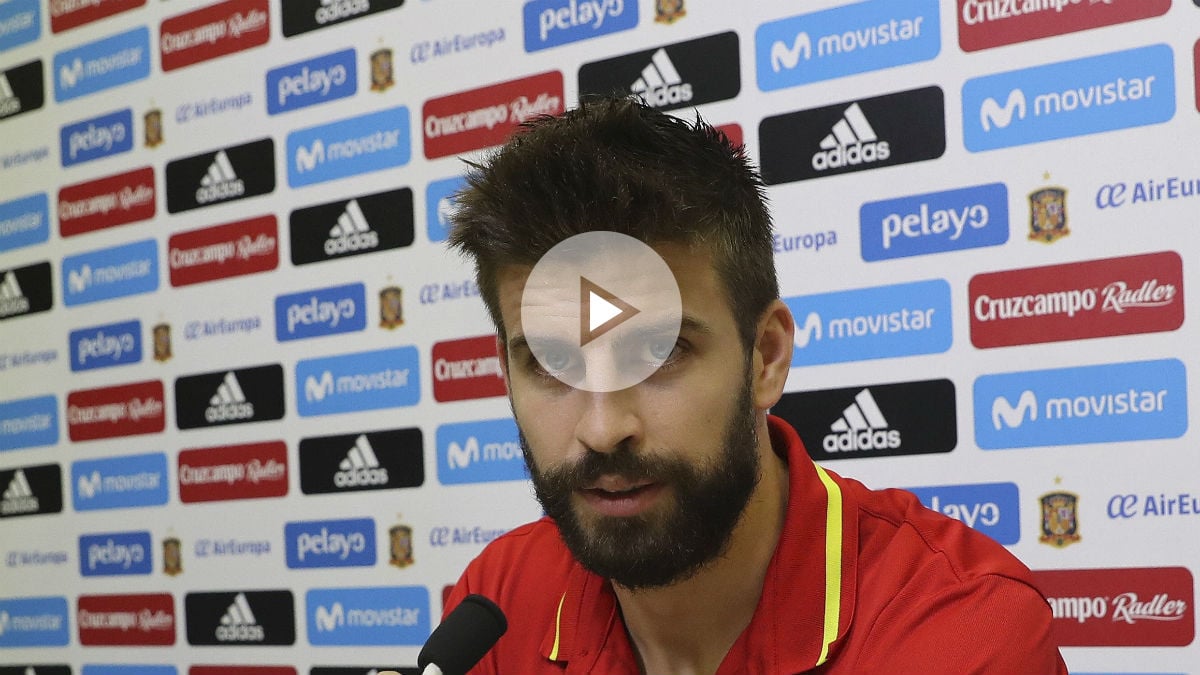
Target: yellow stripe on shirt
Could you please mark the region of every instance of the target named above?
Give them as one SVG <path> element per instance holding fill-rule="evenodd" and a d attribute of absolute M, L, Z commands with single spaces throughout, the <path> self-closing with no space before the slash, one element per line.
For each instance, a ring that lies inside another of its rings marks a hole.
<path fill-rule="evenodd" d="M 825 573 L 826 583 L 822 650 L 815 665 L 819 666 L 827 661 L 831 644 L 837 637 L 840 619 L 843 535 L 842 522 L 842 495 L 839 487 L 822 467 L 814 465 L 821 481 L 824 485 L 828 493 L 826 520 L 826 549 L 825 553 L 826 567 Z"/>

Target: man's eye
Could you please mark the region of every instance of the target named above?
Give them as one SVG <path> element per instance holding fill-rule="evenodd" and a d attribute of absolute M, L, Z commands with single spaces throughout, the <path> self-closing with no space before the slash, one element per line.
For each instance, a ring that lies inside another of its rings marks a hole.
<path fill-rule="evenodd" d="M 571 355 L 565 350 L 545 350 L 541 355 L 541 361 L 545 368 L 552 372 L 564 372 L 571 364 Z"/>
<path fill-rule="evenodd" d="M 652 360 L 659 362 L 663 362 L 667 360 L 677 348 L 677 341 L 665 339 L 651 340 L 647 346 L 647 350 Z"/>

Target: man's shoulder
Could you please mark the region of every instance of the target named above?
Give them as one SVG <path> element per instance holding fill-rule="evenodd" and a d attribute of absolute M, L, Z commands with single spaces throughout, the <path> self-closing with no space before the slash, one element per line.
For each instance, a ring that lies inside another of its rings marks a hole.
<path fill-rule="evenodd" d="M 525 588 L 532 582 L 565 578 L 574 563 L 572 556 L 561 539 L 556 524 L 546 516 L 538 520 L 520 526 L 491 541 L 484 549 L 468 566 L 467 575 L 478 592 L 487 590 L 512 592 Z"/>

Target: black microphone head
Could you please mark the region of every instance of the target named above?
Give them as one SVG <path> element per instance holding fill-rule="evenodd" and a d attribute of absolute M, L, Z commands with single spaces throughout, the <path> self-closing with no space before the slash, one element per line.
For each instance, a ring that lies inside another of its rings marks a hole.
<path fill-rule="evenodd" d="M 507 621 L 501 609 L 493 602 L 482 595 L 472 594 L 465 598 L 432 633 L 418 655 L 418 668 L 423 669 L 430 664 L 436 664 L 444 675 L 463 675 L 481 660 L 507 630 Z"/>

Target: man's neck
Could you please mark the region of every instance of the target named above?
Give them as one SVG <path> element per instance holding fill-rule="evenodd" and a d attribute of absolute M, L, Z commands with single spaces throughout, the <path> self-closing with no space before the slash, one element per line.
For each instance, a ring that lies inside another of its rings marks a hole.
<path fill-rule="evenodd" d="M 614 584 L 614 590 L 629 634 L 645 675 L 712 675 L 750 621 L 761 597 L 766 572 L 781 534 L 788 500 L 788 474 L 786 462 L 774 453 L 764 417 L 760 417 L 758 431 L 761 478 L 733 532 L 726 552 L 690 579 L 667 587 L 633 591 Z"/>

